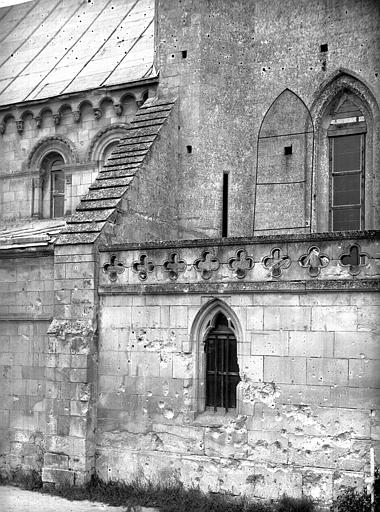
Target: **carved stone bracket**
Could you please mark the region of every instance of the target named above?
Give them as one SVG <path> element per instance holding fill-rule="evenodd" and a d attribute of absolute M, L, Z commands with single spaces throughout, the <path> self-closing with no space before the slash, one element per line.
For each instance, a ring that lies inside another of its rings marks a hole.
<path fill-rule="evenodd" d="M 145 254 L 141 255 L 139 261 L 134 261 L 132 265 L 132 272 L 137 273 L 140 280 L 143 281 L 147 280 L 148 274 L 149 273 L 153 272 L 153 271 L 155 267 L 153 263 L 154 262 L 149 261 L 147 256 L 148 255 Z"/>
<path fill-rule="evenodd" d="M 291 259 L 287 255 L 283 255 L 281 248 L 273 248 L 268 256 L 264 257 L 262 261 L 263 265 L 270 273 L 273 278 L 279 278 L 284 270 L 290 267 L 291 263 Z"/>
<path fill-rule="evenodd" d="M 102 110 L 99 108 L 93 108 L 93 111 L 95 119 L 99 120 L 102 116 Z"/>
<path fill-rule="evenodd" d="M 327 255 L 321 253 L 319 247 L 315 246 L 311 246 L 309 249 L 307 254 L 302 255 L 299 259 L 299 263 L 303 268 L 307 268 L 308 272 L 311 277 L 317 277 L 320 273 L 321 269 L 326 267 L 329 263 L 330 259 Z"/>
<path fill-rule="evenodd" d="M 120 103 L 116 103 L 114 106 L 114 110 L 117 116 L 121 116 L 123 111 L 123 107 Z"/>
<path fill-rule="evenodd" d="M 57 114 L 53 114 L 54 123 L 55 125 L 59 125 L 61 121 L 61 114 L 59 113 L 55 113 Z"/>
<path fill-rule="evenodd" d="M 164 271 L 168 273 L 169 279 L 176 281 L 180 273 L 185 271 L 187 267 L 186 260 L 181 260 L 178 253 L 172 252 L 167 260 L 163 264 Z"/>
<path fill-rule="evenodd" d="M 22 134 L 24 129 L 24 122 L 23 120 L 20 120 L 16 121 L 17 132 L 20 134 Z"/>
<path fill-rule="evenodd" d="M 359 244 L 352 244 L 348 249 L 348 253 L 344 253 L 340 256 L 339 261 L 342 266 L 348 266 L 348 270 L 351 275 L 358 275 L 363 267 L 367 265 L 369 257 L 367 253 L 362 253 Z"/>
<path fill-rule="evenodd" d="M 220 266 L 220 260 L 211 252 L 206 250 L 202 253 L 202 257 L 196 260 L 193 265 L 196 271 L 200 272 L 203 279 L 210 279 L 212 272 L 217 271 Z"/>
<path fill-rule="evenodd" d="M 115 255 L 112 255 L 110 259 L 110 263 L 106 263 L 103 267 L 103 272 L 109 275 L 108 276 L 108 277 L 111 282 L 115 282 L 117 280 L 118 274 L 120 274 L 124 272 L 125 271 L 125 267 L 123 263 L 119 261 Z"/>
<path fill-rule="evenodd" d="M 236 256 L 229 259 L 228 262 L 228 267 L 231 271 L 235 273 L 235 274 L 238 279 L 242 279 L 246 277 L 248 271 L 254 267 L 254 262 L 253 258 L 247 255 L 247 251 L 244 249 L 240 249 L 236 251 Z"/>

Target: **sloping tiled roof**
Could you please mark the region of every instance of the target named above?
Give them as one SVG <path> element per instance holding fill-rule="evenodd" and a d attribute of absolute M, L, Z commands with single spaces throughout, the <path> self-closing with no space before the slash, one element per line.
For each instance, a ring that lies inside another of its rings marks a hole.
<path fill-rule="evenodd" d="M 119 144 L 111 154 L 107 162 L 88 192 L 82 199 L 73 216 L 67 220 L 67 225 L 56 243 L 60 244 L 91 243 L 95 241 L 108 220 L 111 220 L 116 213 L 122 197 L 127 190 L 134 177 L 139 170 L 156 139 L 161 128 L 170 114 L 174 102 L 166 100 L 148 99 L 136 114 L 128 129 L 128 135 L 120 140 Z"/>
<path fill-rule="evenodd" d="M 20 249 L 27 248 L 46 247 L 52 244 L 56 241 L 58 235 L 65 225 L 65 221 L 61 219 L 54 219 L 50 220 L 38 220 L 17 226 L 13 226 L 6 229 L 0 229 L 0 250 Z"/>
<path fill-rule="evenodd" d="M 0 105 L 7 105 L 23 101 L 36 100 L 79 91 L 125 83 L 153 76 L 154 28 L 154 0 L 35 0 L 30 2 L 0 9 Z"/>

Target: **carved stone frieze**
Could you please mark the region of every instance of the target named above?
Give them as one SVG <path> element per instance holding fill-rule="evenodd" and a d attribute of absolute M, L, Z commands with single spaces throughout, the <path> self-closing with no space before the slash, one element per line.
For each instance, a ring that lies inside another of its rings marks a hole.
<path fill-rule="evenodd" d="M 364 244 L 365 252 L 357 240 L 346 237 L 346 242 L 342 249 L 342 239 L 331 234 L 330 239 L 324 240 L 322 253 L 320 235 L 310 236 L 309 245 L 305 245 L 305 240 L 290 240 L 285 243 L 281 241 L 278 246 L 271 247 L 267 242 L 263 245 L 254 242 L 243 245 L 228 244 L 224 245 L 217 243 L 212 247 L 185 243 L 183 247 L 179 242 L 172 247 L 165 242 L 157 242 L 158 248 L 152 243 L 142 249 L 141 245 L 128 244 L 125 249 L 118 245 L 114 250 L 125 251 L 123 267 L 131 269 L 132 273 L 137 274 L 140 281 L 146 281 L 151 273 L 155 271 L 151 279 L 153 287 L 170 281 L 177 286 L 190 283 L 206 286 L 208 280 L 216 281 L 221 285 L 248 278 L 245 282 L 268 283 L 277 283 L 279 287 L 286 286 L 287 282 L 299 283 L 301 287 L 317 286 L 315 278 L 319 277 L 319 281 L 331 280 L 340 281 L 348 278 L 347 273 L 357 277 L 359 273 L 361 279 L 378 278 L 380 263 L 376 255 L 377 232 L 368 232 L 369 234 Z M 107 274 L 116 270 L 112 267 L 121 268 L 116 259 L 111 259 L 115 252 L 108 254 L 109 261 L 103 261 L 103 271 Z M 138 256 L 128 259 L 129 250 L 137 251 Z M 358 233 L 358 240 L 365 239 L 365 233 Z M 255 259 L 261 263 L 256 270 Z M 371 246 L 376 253 L 371 256 Z M 292 262 L 299 263 L 292 267 Z M 199 272 L 201 280 L 196 277 Z M 272 238 L 269 243 L 273 243 Z"/>

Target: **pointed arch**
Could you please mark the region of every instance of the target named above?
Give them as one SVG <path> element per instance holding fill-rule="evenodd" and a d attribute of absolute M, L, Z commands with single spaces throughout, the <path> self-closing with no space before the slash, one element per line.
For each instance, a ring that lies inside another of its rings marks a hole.
<path fill-rule="evenodd" d="M 324 82 L 320 86 L 315 92 L 314 97 L 310 110 L 314 123 L 316 131 L 320 129 L 322 120 L 329 105 L 334 98 L 338 96 L 341 92 L 346 91 L 350 93 L 359 100 L 366 111 L 367 116 L 375 121 L 379 119 L 380 112 L 379 107 L 374 95 L 368 86 L 354 72 L 344 69 L 337 70 Z"/>
<path fill-rule="evenodd" d="M 313 122 L 309 110 L 303 100 L 294 92 L 286 87 L 271 104 L 262 121 L 258 135 L 256 175 L 254 206 L 254 233 L 277 233 L 308 232 L 310 228 L 310 200 L 313 162 L 312 162 L 314 135 Z"/>
<path fill-rule="evenodd" d="M 380 142 L 380 136 L 378 128 L 380 121 L 380 115 L 379 106 L 370 88 L 356 74 L 345 69 L 338 69 L 314 92 L 314 99 L 311 106 L 311 114 L 314 120 L 316 144 L 314 150 L 315 171 L 313 183 L 312 206 L 312 231 L 326 231 L 346 229 L 374 229 L 379 221 L 379 213 L 376 207 L 378 200 L 379 177 L 374 170 L 378 168 L 380 163 L 378 149 Z M 341 214 L 343 219 L 348 218 L 347 214 L 355 209 L 361 210 L 351 223 L 345 221 L 340 225 L 335 223 L 334 217 L 336 209 L 335 196 L 336 181 L 334 180 L 333 163 L 331 156 L 336 143 L 342 144 L 345 136 L 353 140 L 354 132 L 361 135 L 361 149 L 362 161 L 360 165 L 360 187 L 355 194 L 360 198 L 355 200 L 356 206 L 347 205 L 348 211 L 344 214 L 344 206 Z M 340 108 L 344 102 L 354 105 L 356 109 L 362 113 L 363 123 L 342 123 L 335 127 L 335 134 L 331 129 Z"/>
<path fill-rule="evenodd" d="M 236 348 L 237 358 L 239 358 L 240 348 L 243 341 L 243 331 L 241 327 L 241 323 L 237 315 L 227 303 L 219 299 L 212 299 L 203 305 L 194 318 L 191 329 L 190 337 L 193 349 L 192 351 L 195 357 L 194 370 L 194 382 L 198 384 L 194 388 L 195 410 L 202 413 L 206 406 L 206 355 L 205 351 L 208 335 L 215 330 L 218 317 L 221 315 L 226 318 L 228 327 L 233 334 L 236 340 Z"/>
<path fill-rule="evenodd" d="M 272 102 L 262 120 L 259 131 L 259 138 L 264 138 L 273 134 L 277 135 L 296 134 L 301 132 L 313 130 L 313 123 L 311 115 L 308 108 L 302 98 L 289 88 L 285 88 Z M 300 114 L 302 115 L 289 117 L 289 111 Z"/>
<path fill-rule="evenodd" d="M 203 305 L 195 316 L 191 329 L 191 340 L 194 348 L 199 342 L 204 342 L 205 337 L 209 331 L 213 326 L 213 321 L 218 313 L 223 313 L 226 317 L 231 328 L 235 333 L 239 340 L 243 341 L 243 331 L 241 327 L 241 324 L 236 314 L 230 306 L 225 302 L 215 297 Z"/>

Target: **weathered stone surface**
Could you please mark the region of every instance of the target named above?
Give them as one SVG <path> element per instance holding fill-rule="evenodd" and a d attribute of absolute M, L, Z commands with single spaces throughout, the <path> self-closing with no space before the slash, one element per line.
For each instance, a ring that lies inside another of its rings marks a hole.
<path fill-rule="evenodd" d="M 0 424 L 5 465 L 40 466 L 45 451 L 45 481 L 70 481 L 75 470 L 75 483 L 84 482 L 94 468 L 104 478 L 131 480 L 142 476 L 163 482 L 176 480 L 208 490 L 273 498 L 283 493 L 328 499 L 347 483 L 360 484 L 369 467 L 369 446 L 378 446 L 378 359 L 376 334 L 378 327 L 379 253 L 378 233 L 371 231 L 330 232 L 329 150 L 323 111 L 328 113 L 344 94 L 365 103 L 366 130 L 364 227 L 372 229 L 379 217 L 375 204 L 378 176 L 370 172 L 377 167 L 377 83 L 378 53 L 370 55 L 378 30 L 374 1 L 323 6 L 289 1 L 248 3 L 241 9 L 231 9 L 231 2 L 193 2 L 183 9 L 159 0 L 157 4 L 157 68 L 160 72 L 158 98 L 148 98 L 133 119 L 137 106 L 130 93 L 140 102 L 155 93 L 149 77 L 143 83 L 84 92 L 74 114 L 62 102 L 73 103 L 70 95 L 45 102 L 55 116 L 46 111 L 39 120 L 34 101 L 29 115 L 22 104 L 12 111 L 16 119 L 0 117 L 0 148 L 2 156 L 0 209 L 3 220 L 38 214 L 42 177 L 40 159 L 50 151 L 64 154 L 65 189 L 73 192 L 66 206 L 71 211 L 82 201 L 56 246 L 54 258 L 32 265 L 38 246 L 18 253 L 5 252 L 0 271 L 1 370 L 5 383 L 1 387 Z M 236 407 L 222 408 L 207 407 L 206 341 L 218 313 L 225 315 L 236 338 L 237 378 Z M 321 50 L 327 17 L 330 24 L 329 51 Z M 128 82 L 123 63 L 133 61 L 134 49 L 120 61 L 120 77 Z M 356 248 L 360 258 L 357 264 L 343 264 Z M 120 138 L 121 142 L 104 165 L 110 145 Z M 226 205 L 228 195 L 228 225 L 221 230 Z M 123 20 L 123 2 L 116 2 L 117 12 Z M 110 244 L 97 252 L 99 239 Z M 108 271 L 118 261 L 120 273 Z M 175 104 L 166 98 L 179 97 Z M 372 84 L 371 94 L 364 84 Z"/>
<path fill-rule="evenodd" d="M 49 482 L 54 483 L 58 487 L 69 485 L 69 486 L 74 484 L 74 478 L 75 474 L 73 471 L 69 470 L 53 468 L 49 469 L 47 468 L 43 468 L 42 473 L 42 478 L 44 482 Z"/>

